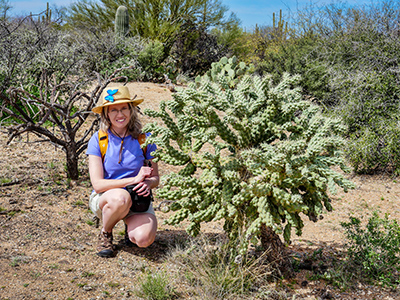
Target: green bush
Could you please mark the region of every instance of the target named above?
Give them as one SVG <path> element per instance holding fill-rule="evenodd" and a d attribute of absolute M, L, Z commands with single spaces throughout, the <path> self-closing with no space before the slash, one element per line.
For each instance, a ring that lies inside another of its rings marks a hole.
<path fill-rule="evenodd" d="M 164 46 L 160 41 L 151 41 L 146 44 L 143 50 L 139 53 L 137 58 L 141 72 L 141 77 L 145 80 L 157 82 L 162 82 L 165 80 L 164 73 L 169 77 L 176 76 L 176 70 L 171 67 L 171 63 L 167 63 Z"/>
<path fill-rule="evenodd" d="M 399 172 L 400 153 L 393 146 L 398 136 L 398 126 L 400 83 L 399 69 L 400 65 L 400 41 L 398 37 L 398 27 L 394 17 L 393 12 L 398 10 L 398 3 L 394 1 L 383 1 L 377 5 L 372 4 L 367 6 L 351 7 L 341 3 L 329 5 L 299 15 L 297 22 L 303 26 L 304 36 L 312 36 L 315 41 L 311 46 L 309 53 L 304 53 L 304 58 L 297 61 L 295 65 L 305 64 L 306 68 L 299 72 L 305 78 L 310 75 L 308 83 L 301 83 L 302 87 L 311 92 L 311 96 L 317 97 L 316 101 L 324 105 L 327 112 L 342 118 L 347 127 L 345 138 L 349 140 L 346 152 L 350 162 L 355 171 L 368 173 L 381 172 Z M 312 88 L 311 81 L 315 81 L 316 85 Z"/>
<path fill-rule="evenodd" d="M 396 220 L 390 220 L 386 213 L 384 218 L 379 217 L 378 213 L 374 212 L 373 216 L 369 219 L 364 228 L 360 219 L 353 217 L 350 218 L 350 222 L 342 222 L 341 224 L 345 231 L 346 236 L 348 240 L 347 245 L 347 257 L 346 262 L 349 267 L 347 270 L 361 277 L 360 279 L 384 285 L 393 286 L 399 284 L 400 266 L 399 258 L 400 252 L 400 227 Z"/>
<path fill-rule="evenodd" d="M 140 287 L 136 290 L 136 294 L 143 299 L 154 300 L 166 300 L 175 298 L 175 293 L 173 289 L 170 284 L 170 278 L 163 272 L 155 272 L 157 273 L 150 274 L 150 273 L 140 280 L 139 279 L 139 283 Z"/>
<path fill-rule="evenodd" d="M 332 92 L 329 84 L 330 76 L 329 71 L 324 62 L 316 60 L 316 53 L 314 49 L 319 42 L 316 37 L 295 37 L 287 41 L 281 42 L 274 47 L 266 48 L 264 51 L 265 58 L 257 64 L 256 72 L 260 74 L 271 74 L 275 82 L 279 82 L 285 72 L 292 74 L 299 74 L 301 77 L 299 84 L 303 89 L 303 93 L 313 98 L 315 102 L 320 104 L 325 107 L 332 105 L 330 96 Z"/>
<path fill-rule="evenodd" d="M 346 154 L 349 162 L 357 173 L 373 173 L 385 170 L 390 172 L 395 175 L 400 175 L 400 150 L 399 146 L 400 136 L 400 121 L 397 117 L 392 120 L 383 120 L 373 126 L 363 128 L 355 133 L 350 134 L 348 142 L 346 146 Z"/>
<path fill-rule="evenodd" d="M 334 113 L 341 116 L 348 128 L 346 135 L 349 140 L 346 149 L 346 154 L 350 163 L 356 172 L 367 173 L 381 172 L 384 171 L 396 174 L 400 173 L 400 151 L 398 148 L 398 143 L 400 135 L 399 118 L 400 109 L 398 95 L 400 95 L 400 91 L 398 83 L 399 79 L 397 75 L 388 73 L 366 72 L 359 71 L 350 73 L 343 76 L 337 76 L 334 80 L 333 88 L 339 100 L 335 108 Z"/>
<path fill-rule="evenodd" d="M 115 52 L 112 56 L 109 52 L 110 57 L 104 57 L 104 60 L 98 60 L 96 69 L 103 75 L 111 74 L 114 70 L 126 67 L 133 66 L 133 68 L 125 70 L 118 75 L 122 76 L 126 76 L 129 81 L 138 81 L 143 80 L 144 77 L 142 68 L 140 66 L 138 60 L 139 53 L 144 49 L 146 44 L 144 40 L 139 37 L 126 37 L 120 40 L 112 47 L 115 47 Z M 93 57 L 98 54 L 93 53 Z M 98 44 L 100 42 L 92 41 Z M 108 36 L 112 33 L 107 33 Z"/>

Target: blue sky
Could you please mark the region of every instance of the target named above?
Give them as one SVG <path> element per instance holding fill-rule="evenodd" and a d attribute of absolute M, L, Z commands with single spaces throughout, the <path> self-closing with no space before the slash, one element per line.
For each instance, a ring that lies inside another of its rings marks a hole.
<path fill-rule="evenodd" d="M 261 25 L 272 25 L 272 15 L 274 12 L 278 14 L 281 8 L 284 14 L 286 14 L 290 11 L 295 12 L 296 10 L 310 4 L 311 2 L 320 5 L 321 5 L 333 2 L 329 0 L 278 0 L 222 0 L 223 4 L 228 6 L 230 10 L 236 14 L 242 22 L 242 26 L 249 30 L 253 29 L 256 24 Z M 25 0 L 11 0 L 10 3 L 13 7 L 12 14 L 22 15 L 29 14 L 31 11 L 33 14 L 38 13 L 46 9 L 46 3 L 49 2 L 50 6 L 66 6 L 76 1 L 76 0 Z M 352 5 L 359 5 L 372 3 L 374 0 L 346 0 L 348 1 L 342 1 Z M 374 1 L 378 3 L 379 0 Z"/>
<path fill-rule="evenodd" d="M 261 25 L 272 25 L 273 15 L 274 11 L 278 17 L 281 8 L 284 15 L 288 15 L 291 11 L 292 14 L 303 7 L 308 6 L 312 3 L 317 6 L 321 6 L 327 4 L 339 1 L 327 0 L 222 0 L 223 4 L 227 5 L 233 13 L 234 12 L 242 22 L 242 26 L 249 30 L 253 29 L 256 24 Z M 343 0 L 340 2 L 350 5 L 360 5 L 372 3 L 374 0 Z M 376 0 L 374 2 L 378 2 L 381 0 Z"/>

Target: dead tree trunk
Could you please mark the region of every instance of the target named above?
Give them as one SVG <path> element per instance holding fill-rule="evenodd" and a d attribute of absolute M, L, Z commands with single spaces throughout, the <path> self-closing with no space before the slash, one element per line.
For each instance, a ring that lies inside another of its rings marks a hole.
<path fill-rule="evenodd" d="M 77 151 L 76 146 L 75 144 L 69 144 L 66 148 L 66 165 L 68 179 L 69 178 L 73 180 L 77 180 L 79 178 L 78 159 Z"/>
<path fill-rule="evenodd" d="M 284 277 L 293 277 L 293 272 L 288 251 L 284 244 L 282 242 L 279 236 L 275 233 L 271 227 L 268 227 L 263 223 L 260 230 L 260 237 L 262 246 L 266 254 L 267 261 Z"/>

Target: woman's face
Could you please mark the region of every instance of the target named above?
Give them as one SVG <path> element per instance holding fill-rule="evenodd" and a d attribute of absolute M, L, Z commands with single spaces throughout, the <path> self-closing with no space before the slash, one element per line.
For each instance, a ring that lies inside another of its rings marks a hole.
<path fill-rule="evenodd" d="M 122 129 L 127 127 L 130 120 L 131 115 L 131 111 L 128 103 L 123 103 L 121 104 L 115 104 L 108 107 L 108 117 L 111 123 L 111 126 L 115 129 Z"/>

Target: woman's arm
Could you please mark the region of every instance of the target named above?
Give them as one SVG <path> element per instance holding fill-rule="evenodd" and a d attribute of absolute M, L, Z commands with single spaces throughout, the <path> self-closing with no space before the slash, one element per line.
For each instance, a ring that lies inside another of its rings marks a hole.
<path fill-rule="evenodd" d="M 137 176 L 121 179 L 104 179 L 103 165 L 101 157 L 94 155 L 89 155 L 89 173 L 91 182 L 94 189 L 96 193 L 101 193 L 114 188 L 122 188 L 128 185 L 136 184 L 141 182 L 148 177 L 152 175 L 154 168 L 146 167 L 142 167 Z M 158 176 L 158 168 L 157 170 L 157 178 Z"/>

